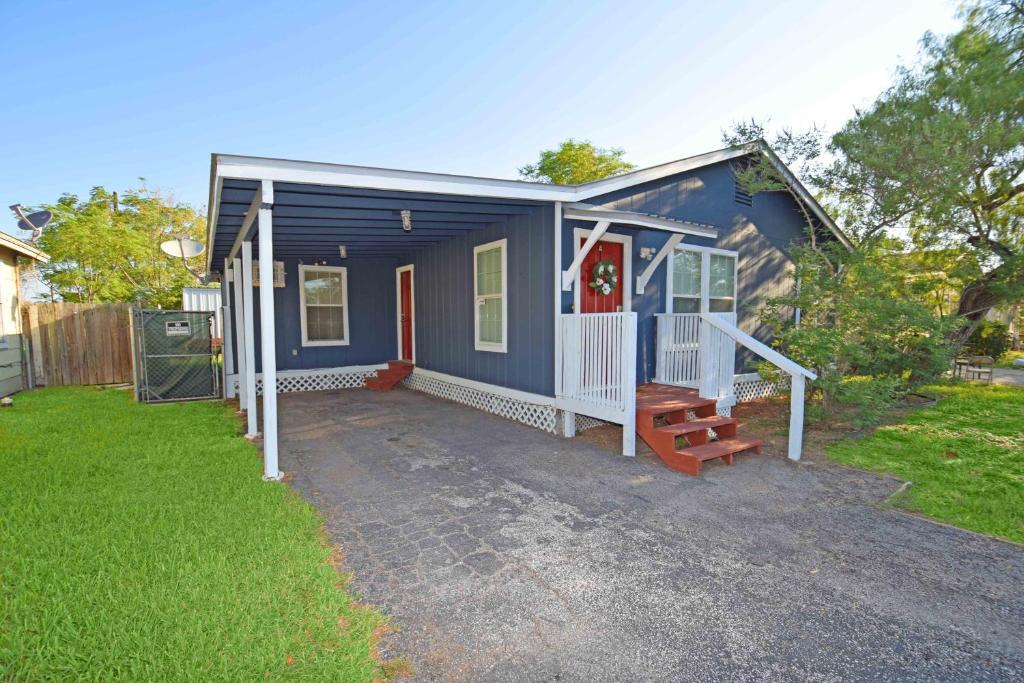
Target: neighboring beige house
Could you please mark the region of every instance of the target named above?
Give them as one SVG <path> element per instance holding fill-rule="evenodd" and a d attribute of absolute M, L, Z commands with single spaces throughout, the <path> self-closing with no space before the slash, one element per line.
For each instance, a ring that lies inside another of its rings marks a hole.
<path fill-rule="evenodd" d="M 24 388 L 23 369 L 28 361 L 22 337 L 22 331 L 20 309 L 18 256 L 25 257 L 41 263 L 49 262 L 49 257 L 33 245 L 1 232 L 0 233 L 0 397 L 14 393 Z"/>

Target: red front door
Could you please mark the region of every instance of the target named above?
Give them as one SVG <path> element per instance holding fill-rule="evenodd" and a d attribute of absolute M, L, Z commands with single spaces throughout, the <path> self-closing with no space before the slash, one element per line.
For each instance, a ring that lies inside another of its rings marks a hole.
<path fill-rule="evenodd" d="M 623 311 L 623 292 L 626 285 L 623 274 L 623 244 L 615 242 L 603 241 L 598 241 L 593 247 L 583 262 L 580 271 L 580 313 L 605 313 Z M 618 281 L 610 294 L 604 294 L 600 288 L 590 287 L 594 280 L 594 270 L 599 262 L 609 260 L 614 264 Z M 581 239 L 580 248 L 585 243 L 587 239 Z"/>
<path fill-rule="evenodd" d="M 401 335 L 401 359 L 413 361 L 413 312 L 412 289 L 412 270 L 405 270 L 400 272 L 400 302 L 401 310 L 399 311 Z"/>

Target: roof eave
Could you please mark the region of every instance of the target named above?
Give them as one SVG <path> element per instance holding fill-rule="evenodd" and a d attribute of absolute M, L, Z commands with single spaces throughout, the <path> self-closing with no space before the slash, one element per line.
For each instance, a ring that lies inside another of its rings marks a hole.
<path fill-rule="evenodd" d="M 40 263 L 45 264 L 50 263 L 50 256 L 33 245 L 5 233 L 0 232 L 0 245 L 1 245 L 21 255 L 32 259 Z"/>

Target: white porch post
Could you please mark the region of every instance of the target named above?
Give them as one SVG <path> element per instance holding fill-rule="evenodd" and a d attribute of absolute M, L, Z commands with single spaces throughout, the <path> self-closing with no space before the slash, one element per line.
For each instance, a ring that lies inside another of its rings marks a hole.
<path fill-rule="evenodd" d="M 805 377 L 801 374 L 792 374 L 791 379 L 791 409 L 789 431 L 788 456 L 790 460 L 799 461 L 801 457 L 804 416 Z"/>
<path fill-rule="evenodd" d="M 562 202 L 554 202 L 554 272 L 555 276 L 554 297 L 554 387 L 556 398 L 564 388 L 564 369 L 563 364 L 565 339 L 563 335 L 562 316 L 562 240 L 563 236 L 562 217 Z M 562 410 L 561 432 L 563 437 L 570 438 L 575 436 L 575 413 L 567 410 Z"/>
<path fill-rule="evenodd" d="M 234 373 L 234 353 L 232 341 L 232 325 L 230 299 L 231 281 L 233 274 L 230 267 L 230 260 L 225 257 L 223 267 L 221 281 L 221 315 L 222 327 L 221 331 L 223 365 L 222 366 L 222 378 L 225 397 L 230 398 L 234 397 L 234 391 L 228 382 L 228 376 Z"/>
<path fill-rule="evenodd" d="M 252 253 L 251 242 L 242 242 L 242 281 L 241 285 L 243 301 L 243 323 L 244 327 L 243 340 L 245 363 L 244 389 L 245 403 L 245 408 L 247 415 L 247 435 L 254 436 L 259 433 L 257 418 L 257 395 L 255 373 L 254 329 L 252 267 Z"/>
<path fill-rule="evenodd" d="M 278 467 L 276 363 L 274 292 L 273 242 L 272 227 L 273 181 L 262 180 L 262 198 L 258 216 L 258 227 L 260 278 L 261 363 L 263 382 L 263 430 L 264 478 L 268 480 L 280 480 L 282 475 Z"/>
<path fill-rule="evenodd" d="M 237 370 L 239 405 L 239 411 L 244 412 L 247 406 L 246 395 L 247 397 L 246 371 L 247 363 L 244 345 L 245 341 L 243 283 L 242 262 L 240 258 L 234 258 L 232 269 L 233 273 L 234 309 L 234 327 L 238 337 L 238 351 Z"/>

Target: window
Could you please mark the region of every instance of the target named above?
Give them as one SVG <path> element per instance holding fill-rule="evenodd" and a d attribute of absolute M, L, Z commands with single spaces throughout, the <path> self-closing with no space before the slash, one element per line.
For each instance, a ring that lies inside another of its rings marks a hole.
<path fill-rule="evenodd" d="M 313 266 L 299 265 L 302 346 L 349 345 L 347 292 L 347 269 L 343 267 Z"/>
<path fill-rule="evenodd" d="M 735 292 L 736 288 L 736 257 L 734 252 L 695 247 L 680 247 L 674 252 L 672 260 L 670 297 L 669 310 L 673 313 L 699 313 L 702 309 L 702 299 L 706 302 L 704 310 L 711 312 L 735 312 L 736 308 Z"/>
<path fill-rule="evenodd" d="M 483 351 L 506 352 L 506 330 L 507 304 L 505 295 L 507 284 L 506 239 L 496 241 L 474 247 L 475 349 Z"/>
<path fill-rule="evenodd" d="M 709 312 L 735 312 L 735 286 L 736 264 L 735 257 L 716 253 L 709 253 Z"/>
<path fill-rule="evenodd" d="M 673 259 L 672 282 L 672 313 L 700 313 L 700 307 L 702 259 L 700 252 L 689 250 L 677 250 Z"/>

